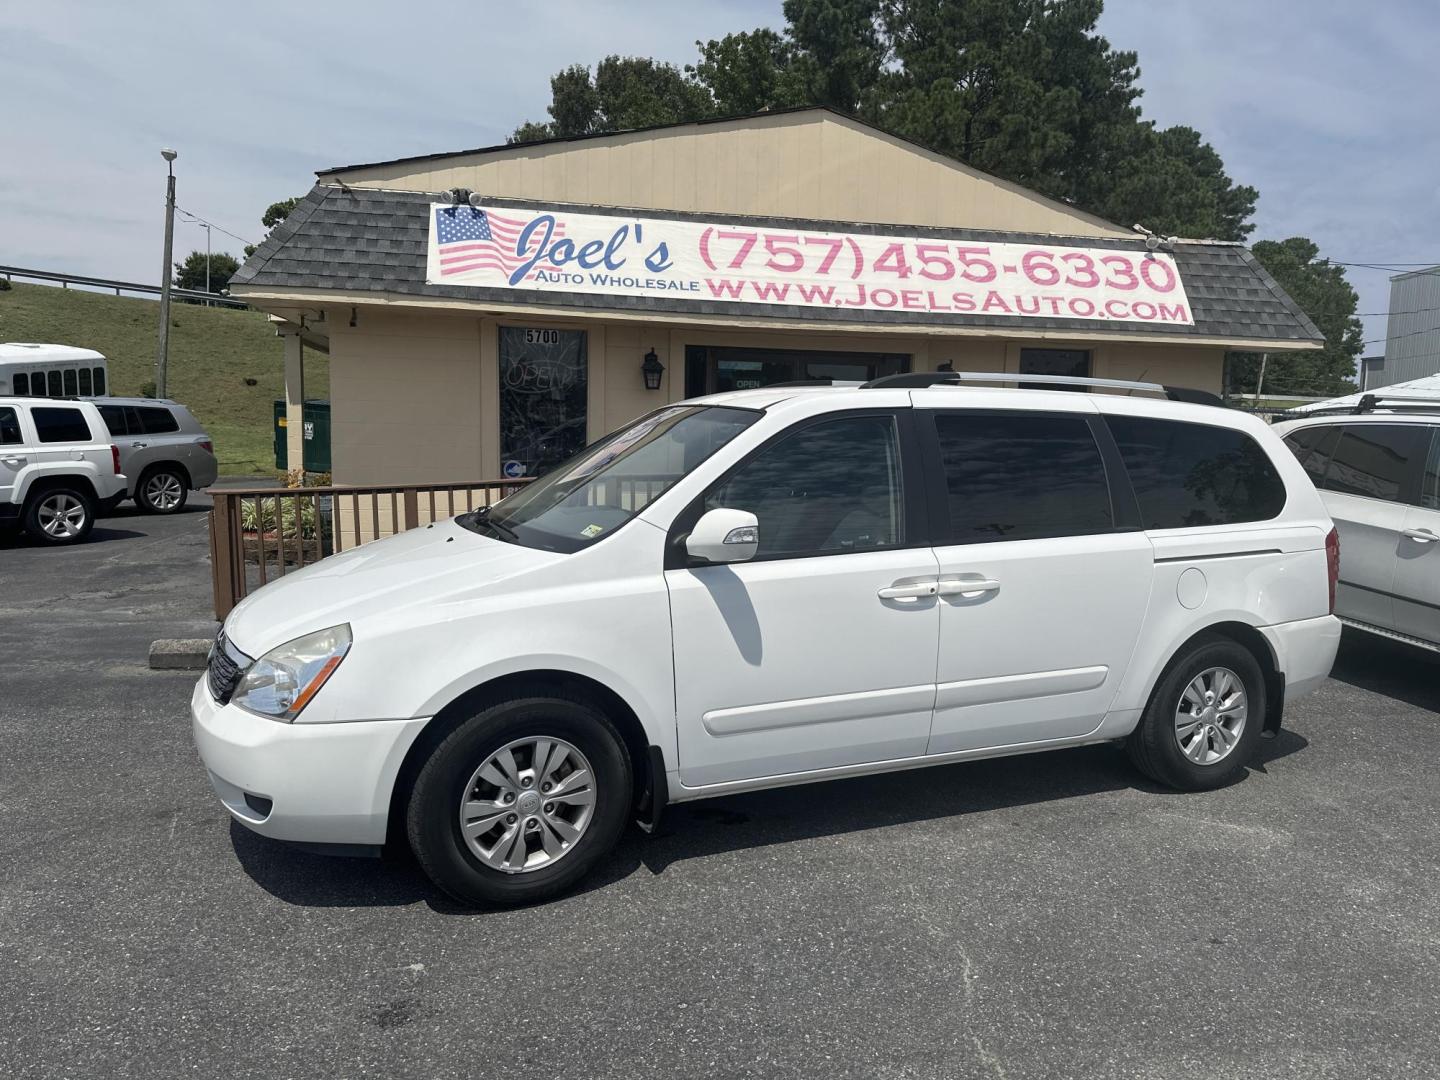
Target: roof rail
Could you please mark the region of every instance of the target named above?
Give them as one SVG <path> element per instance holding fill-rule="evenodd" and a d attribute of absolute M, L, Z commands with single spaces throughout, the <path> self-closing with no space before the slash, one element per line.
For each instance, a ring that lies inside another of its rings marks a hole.
<path fill-rule="evenodd" d="M 1304 417 L 1323 415 L 1355 415 L 1368 413 L 1382 409 L 1415 412 L 1440 412 L 1440 391 L 1433 395 L 1389 395 L 1374 393 L 1364 393 L 1358 402 L 1324 406 L 1303 410 L 1290 410 L 1294 415 Z"/>
<path fill-rule="evenodd" d="M 876 379 L 864 384 L 864 388 L 914 388 L 977 382 L 1013 383 L 1019 385 L 1094 387 L 1108 389 L 1139 390 L 1163 395 L 1172 400 L 1204 405 L 1224 407 L 1224 403 L 1218 395 L 1205 391 L 1146 382 L 1056 375 L 979 372 L 934 372 L 896 375 Z"/>

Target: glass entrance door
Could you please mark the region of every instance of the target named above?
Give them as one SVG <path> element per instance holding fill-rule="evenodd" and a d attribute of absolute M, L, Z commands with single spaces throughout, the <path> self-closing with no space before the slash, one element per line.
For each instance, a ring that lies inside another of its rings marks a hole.
<path fill-rule="evenodd" d="M 500 327 L 499 352 L 500 439 L 502 474 L 508 478 L 539 475 L 582 449 L 586 443 L 587 415 L 587 343 L 585 331 L 512 327 Z"/>
<path fill-rule="evenodd" d="M 864 353 L 706 346 L 688 346 L 686 352 L 686 397 L 693 397 L 711 393 L 758 388 L 778 383 L 828 379 L 861 382 L 910 370 L 910 357 L 905 354 Z"/>

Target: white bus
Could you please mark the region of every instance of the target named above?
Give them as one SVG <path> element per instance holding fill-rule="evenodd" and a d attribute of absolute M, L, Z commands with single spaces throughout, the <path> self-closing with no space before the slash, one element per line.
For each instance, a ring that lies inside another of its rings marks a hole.
<path fill-rule="evenodd" d="M 91 398 L 106 396 L 108 389 L 107 360 L 102 354 L 93 350 L 63 345 L 28 343 L 0 343 L 0 396 L 65 397 Z"/>

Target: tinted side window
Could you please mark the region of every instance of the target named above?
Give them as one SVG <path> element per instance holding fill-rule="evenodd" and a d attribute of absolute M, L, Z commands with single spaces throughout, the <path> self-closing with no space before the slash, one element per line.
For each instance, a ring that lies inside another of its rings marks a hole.
<path fill-rule="evenodd" d="M 90 396 L 93 392 L 93 388 L 92 377 L 90 368 L 82 368 L 78 370 L 79 388 L 79 394 L 82 396 Z"/>
<path fill-rule="evenodd" d="M 1390 501 L 1401 500 L 1406 475 L 1412 461 L 1427 451 L 1424 438 L 1429 430 L 1421 425 L 1389 424 L 1350 424 L 1343 427 L 1343 433 L 1332 455 L 1324 483 L 1326 490 Z"/>
<path fill-rule="evenodd" d="M 179 431 L 179 425 L 172 413 L 168 409 L 157 407 L 139 407 L 135 410 L 139 415 L 144 434 L 161 434 Z"/>
<path fill-rule="evenodd" d="M 15 396 L 29 396 L 29 377 L 27 373 L 16 373 L 12 379 L 12 391 Z"/>
<path fill-rule="evenodd" d="M 73 369 L 68 369 L 62 372 L 64 392 L 66 396 L 74 396 L 78 394 L 77 372 Z"/>
<path fill-rule="evenodd" d="M 96 396 L 104 396 L 106 392 L 106 373 L 104 368 L 97 367 L 93 369 L 94 392 Z"/>
<path fill-rule="evenodd" d="M 945 542 L 955 544 L 1070 536 L 1110 531 L 1114 525 L 1103 458 L 1084 417 L 1033 413 L 978 415 L 959 411 L 934 414 L 948 496 L 949 530 Z"/>
<path fill-rule="evenodd" d="M 898 442 L 894 419 L 887 416 L 856 416 L 817 423 L 801 429 L 756 452 L 705 497 L 705 509 L 724 507 L 747 510 L 757 515 L 760 533 L 757 558 L 842 553 L 895 546 L 903 541 L 902 494 Z"/>
<path fill-rule="evenodd" d="M 82 412 L 78 408 L 36 407 L 31 412 L 39 441 L 45 443 L 88 443 L 93 441 L 87 422 Z"/>
<path fill-rule="evenodd" d="M 1284 440 L 1317 487 L 1322 487 L 1330 458 L 1340 434 L 1340 428 L 1331 424 L 1300 429 L 1286 436 Z"/>
<path fill-rule="evenodd" d="M 20 444 L 22 440 L 18 419 L 15 409 L 8 407 L 0 407 L 0 445 Z"/>
<path fill-rule="evenodd" d="M 1118 445 L 1139 502 L 1143 525 L 1148 529 L 1221 525 L 1274 518 L 1287 500 L 1284 484 L 1266 452 L 1246 433 L 1228 428 L 1152 418 L 1112 416 L 1106 418 Z"/>
<path fill-rule="evenodd" d="M 55 397 L 63 396 L 62 385 L 62 376 L 60 371 L 48 371 L 46 375 L 48 390 L 48 396 Z"/>
<path fill-rule="evenodd" d="M 123 436 L 131 433 L 126 422 L 126 412 L 123 407 L 114 405 L 98 405 L 98 409 L 111 435 L 116 436 Z"/>

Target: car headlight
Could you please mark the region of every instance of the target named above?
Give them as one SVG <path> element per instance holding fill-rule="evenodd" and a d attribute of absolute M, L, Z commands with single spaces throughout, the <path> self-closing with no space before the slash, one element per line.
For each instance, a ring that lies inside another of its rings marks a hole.
<path fill-rule="evenodd" d="M 254 662 L 245 672 L 231 701 L 250 711 L 284 721 L 294 720 L 338 667 L 348 651 L 352 641 L 349 625 L 340 625 L 298 638 L 277 647 Z"/>

